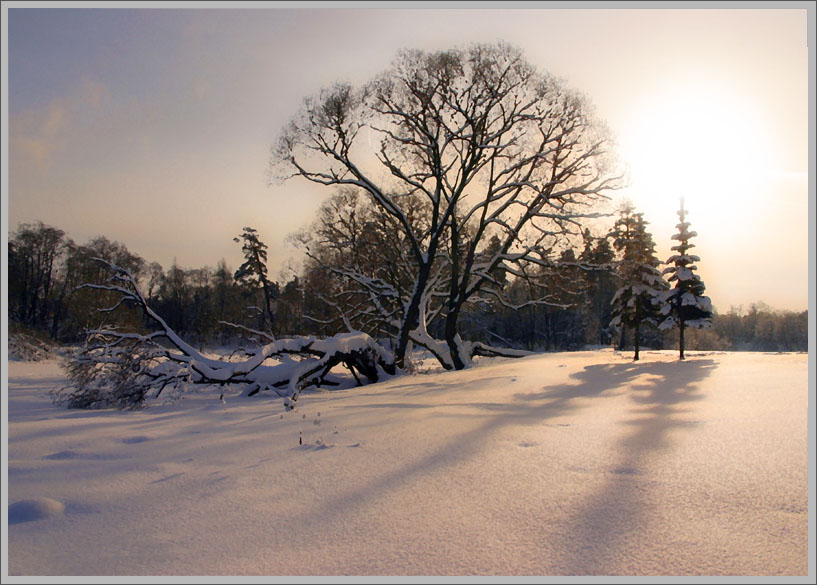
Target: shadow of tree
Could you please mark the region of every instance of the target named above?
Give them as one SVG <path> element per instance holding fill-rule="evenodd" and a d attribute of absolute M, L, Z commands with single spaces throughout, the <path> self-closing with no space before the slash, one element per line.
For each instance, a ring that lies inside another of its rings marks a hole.
<path fill-rule="evenodd" d="M 643 529 L 650 520 L 651 511 L 647 492 L 653 484 L 643 478 L 645 465 L 650 457 L 670 447 L 669 433 L 674 429 L 692 430 L 696 421 L 681 417 L 693 412 L 692 404 L 705 398 L 697 384 L 713 371 L 718 363 L 709 358 L 680 362 L 644 364 L 640 372 L 649 376 L 647 383 L 633 384 L 631 418 L 621 423 L 631 427 L 634 431 L 622 439 L 616 452 L 624 455 L 608 469 L 608 479 L 587 499 L 587 503 L 570 521 L 563 536 L 565 542 L 557 549 L 569 551 L 564 558 L 557 560 L 555 575 L 610 575 L 620 572 L 621 560 L 632 534 Z"/>
<path fill-rule="evenodd" d="M 467 403 L 486 419 L 477 426 L 447 441 L 433 452 L 390 473 L 374 478 L 366 484 L 326 500 L 319 508 L 311 510 L 300 518 L 308 524 L 321 520 L 325 521 L 342 512 L 347 515 L 350 507 L 362 507 L 379 496 L 398 489 L 418 475 L 428 475 L 456 465 L 460 461 L 478 456 L 483 449 L 483 445 L 495 436 L 495 431 L 512 424 L 544 424 L 547 420 L 559 417 L 586 406 L 587 402 L 578 399 L 615 396 L 614 391 L 629 384 L 636 378 L 645 374 L 655 376 L 655 382 L 637 387 L 638 398 L 648 411 L 661 403 L 670 409 L 690 397 L 682 390 L 706 375 L 716 362 L 709 360 L 705 362 L 688 361 L 681 364 L 689 373 L 677 372 L 674 364 L 662 363 L 647 363 L 601 364 L 588 366 L 569 377 L 578 382 L 546 386 L 540 392 L 516 394 L 512 403 Z M 673 413 L 656 411 L 645 422 L 631 422 L 641 428 L 639 434 L 660 434 L 673 423 L 665 419 Z M 603 506 L 598 511 L 592 503 L 585 519 L 576 519 L 576 529 L 582 531 L 584 524 L 593 525 L 593 519 L 603 513 Z M 571 568 L 584 558 L 565 559 L 562 565 Z M 662 395 L 665 379 L 670 385 L 668 391 L 673 395 L 667 398 Z M 638 454 L 634 453 L 630 462 L 621 465 L 637 465 Z M 676 386 L 671 380 L 676 374 L 680 374 Z M 632 437 L 633 444 L 638 445 L 644 442 Z M 588 529 L 587 534 L 594 537 L 596 533 Z M 402 403 L 394 406 L 407 407 L 413 406 Z M 603 492 L 600 497 L 605 501 Z"/>
<path fill-rule="evenodd" d="M 632 379 L 645 373 L 644 367 L 649 364 L 629 363 L 622 364 L 601 364 L 586 366 L 580 371 L 570 375 L 570 379 L 578 381 L 578 385 L 572 383 L 548 386 L 539 392 L 514 395 L 515 399 L 527 401 L 536 401 L 543 400 L 552 405 L 568 402 L 576 398 L 597 396 L 627 384 Z"/>
<path fill-rule="evenodd" d="M 382 402 L 384 395 L 380 393 L 361 394 L 356 397 L 373 397 L 373 402 L 345 407 L 354 409 L 371 408 L 432 409 L 444 412 L 448 409 L 459 409 L 466 407 L 483 412 L 491 418 L 483 427 L 472 432 L 484 432 L 525 418 L 535 422 L 559 416 L 579 407 L 574 400 L 599 396 L 612 396 L 611 391 L 622 386 L 643 373 L 645 364 L 628 363 L 624 364 L 602 364 L 587 366 L 581 371 L 571 374 L 569 378 L 577 382 L 551 385 L 537 392 L 513 394 L 513 402 L 479 402 L 468 400 L 461 402 L 446 399 L 445 403 L 425 402 Z M 436 381 L 432 383 L 420 384 L 418 390 L 402 393 L 406 396 L 435 395 L 446 396 L 446 391 L 462 387 L 462 382 L 447 383 Z M 469 383 L 469 388 L 476 395 L 479 390 L 514 381 L 513 376 L 480 378 Z M 411 388 L 410 383 L 391 388 L 395 390 Z"/>

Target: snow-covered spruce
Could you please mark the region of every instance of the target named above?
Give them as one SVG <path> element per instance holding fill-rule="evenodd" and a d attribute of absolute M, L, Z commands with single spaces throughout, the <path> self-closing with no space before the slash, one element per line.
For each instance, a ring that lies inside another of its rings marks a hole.
<path fill-rule="evenodd" d="M 698 269 L 694 263 L 700 261 L 699 257 L 688 253 L 689 249 L 695 246 L 688 241 L 698 233 L 689 230 L 690 223 L 685 221 L 686 215 L 683 198 L 681 198 L 681 206 L 678 212 L 680 221 L 676 226 L 679 232 L 671 237 L 680 243 L 670 249 L 675 253 L 664 263 L 670 265 L 662 271 L 664 275 L 669 275 L 669 284 L 675 283 L 673 288 L 665 293 L 665 303 L 662 308 L 663 321 L 659 325 L 659 329 L 669 329 L 676 326 L 679 328 L 679 359 L 684 360 L 684 332 L 686 328 L 710 328 L 713 315 L 711 300 L 703 295 L 705 286 L 700 276 L 693 272 Z"/>
<path fill-rule="evenodd" d="M 658 269 L 660 262 L 655 256 L 655 245 L 651 235 L 646 229 L 647 222 L 643 219 L 643 213 L 636 213 L 632 204 L 625 204 L 621 209 L 621 215 L 610 235 L 614 238 L 614 248 L 622 254 L 618 264 L 618 274 L 623 283 L 612 298 L 613 317 L 609 325 L 621 328 L 621 338 L 619 346 L 623 350 L 626 327 L 632 329 L 634 337 L 634 361 L 639 361 L 640 343 L 640 332 L 642 324 L 658 325 L 662 303 L 667 285 Z"/>
<path fill-rule="evenodd" d="M 333 381 L 328 376 L 333 367 L 343 364 L 361 385 L 361 376 L 369 382 L 376 382 L 384 375 L 393 375 L 396 371 L 391 355 L 366 333 L 351 332 L 324 339 L 301 337 L 277 340 L 250 352 L 244 360 L 235 362 L 205 356 L 182 339 L 147 303 L 133 275 L 125 269 L 100 259 L 112 273 L 106 284 L 87 284 L 83 287 L 115 292 L 120 295 L 118 303 L 102 311 L 111 311 L 128 302 L 140 307 L 155 329 L 148 333 L 125 332 L 110 328 L 91 331 L 84 346 L 68 356 L 65 366 L 71 382 L 71 386 L 55 391 L 54 400 L 72 407 L 91 408 L 106 406 L 129 407 L 139 406 L 148 398 L 157 397 L 168 387 L 181 391 L 192 385 L 243 387 L 245 395 L 252 395 L 262 391 L 273 391 L 284 399 L 285 407 L 293 408 L 302 390 L 311 386 L 332 385 Z"/>

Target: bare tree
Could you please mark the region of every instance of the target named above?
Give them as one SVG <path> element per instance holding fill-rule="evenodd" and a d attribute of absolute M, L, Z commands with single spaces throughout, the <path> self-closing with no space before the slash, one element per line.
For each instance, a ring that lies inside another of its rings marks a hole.
<path fill-rule="evenodd" d="M 9 273 L 12 277 L 9 281 L 9 304 L 10 314 L 28 326 L 46 328 L 49 312 L 49 305 L 52 300 L 54 283 L 59 260 L 66 248 L 65 232 L 57 228 L 37 222 L 33 224 L 21 224 L 8 244 L 9 256 Z"/>
<path fill-rule="evenodd" d="M 459 369 L 466 366 L 477 347 L 462 342 L 456 326 L 464 305 L 489 287 L 499 266 L 513 274 L 523 274 L 525 264 L 540 260 L 539 249 L 577 226 L 582 218 L 593 215 L 591 205 L 618 184 L 609 164 L 609 142 L 586 101 L 549 75 L 537 73 L 517 50 L 502 43 L 431 53 L 413 50 L 401 51 L 388 71 L 360 89 L 339 83 L 306 100 L 301 111 L 284 130 L 272 155 L 271 176 L 278 180 L 299 177 L 322 185 L 358 187 L 391 221 L 409 260 L 412 280 L 404 303 L 397 305 L 396 362 L 402 367 L 410 340 L 441 352 L 440 346 L 423 330 L 435 296 L 443 294 L 444 366 Z M 409 211 L 420 200 L 424 208 L 423 222 L 412 221 Z M 483 254 L 493 237 L 500 242 L 491 255 Z"/>
<path fill-rule="evenodd" d="M 311 225 L 292 236 L 293 243 L 305 251 L 308 258 L 307 273 L 319 271 L 320 279 L 308 279 L 309 293 L 323 303 L 335 316 L 333 320 L 335 330 L 341 329 L 365 331 L 372 335 L 384 334 L 396 337 L 400 324 L 400 310 L 409 302 L 416 271 L 401 231 L 397 227 L 393 218 L 368 199 L 362 191 L 343 187 L 322 205 L 315 220 Z M 425 219 L 421 199 L 406 202 L 406 216 L 413 226 Z"/>

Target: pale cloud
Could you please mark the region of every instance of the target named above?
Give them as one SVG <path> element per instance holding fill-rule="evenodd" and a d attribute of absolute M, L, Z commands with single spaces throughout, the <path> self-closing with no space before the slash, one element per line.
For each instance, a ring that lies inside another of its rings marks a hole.
<path fill-rule="evenodd" d="M 30 168 L 43 173 L 50 169 L 56 157 L 69 146 L 77 132 L 81 121 L 97 115 L 105 107 L 111 104 L 110 92 L 104 84 L 96 80 L 86 78 L 78 82 L 68 95 L 54 98 L 42 106 L 31 106 L 9 114 L 9 135 L 10 157 L 18 171 Z"/>
<path fill-rule="evenodd" d="M 27 109 L 16 115 L 9 114 L 10 133 L 9 131 L 10 159 L 25 164 L 33 164 L 36 169 L 43 171 L 48 169 L 52 160 L 53 153 L 61 148 L 64 143 L 65 130 L 69 125 L 71 105 L 70 100 L 59 98 L 53 100 L 43 108 L 35 109 Z"/>

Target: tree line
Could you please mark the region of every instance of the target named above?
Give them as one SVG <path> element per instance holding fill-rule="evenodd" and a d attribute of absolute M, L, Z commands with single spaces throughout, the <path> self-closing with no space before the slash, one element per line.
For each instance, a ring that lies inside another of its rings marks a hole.
<path fill-rule="evenodd" d="M 277 337 L 299 335 L 328 336 L 342 329 L 342 318 L 326 300 L 334 284 L 318 262 L 308 261 L 301 274 L 281 283 L 268 277 L 266 247 L 255 230 L 247 228 L 237 237 L 249 259 L 234 271 L 221 258 L 214 267 L 184 268 L 174 264 L 166 269 L 129 251 L 124 244 L 101 236 L 79 246 L 61 229 L 38 222 L 19 225 L 8 241 L 8 314 L 12 331 L 25 328 L 63 344 L 81 343 L 87 331 L 115 321 L 121 327 L 142 327 L 142 316 L 125 306 L 115 316 L 97 311 L 106 303 L 99 291 L 77 288 L 84 283 L 103 282 L 106 271 L 94 258 L 101 258 L 133 272 L 143 286 L 149 303 L 174 329 L 200 346 L 233 345 L 248 342 L 256 331 L 266 331 Z M 496 278 L 509 302 L 489 299 L 467 310 L 462 319 L 462 337 L 519 349 L 543 351 L 615 346 L 622 349 L 632 347 L 633 340 L 621 339 L 622 329 L 613 324 L 613 299 L 621 283 L 613 238 L 593 237 L 587 228 L 577 246 L 559 253 L 550 266 L 540 268 L 532 279 L 514 278 L 497 270 Z M 711 329 L 688 332 L 687 348 L 696 350 L 808 351 L 807 312 L 778 311 L 760 301 L 747 307 L 730 307 L 726 313 L 714 312 Z M 677 330 L 662 331 L 647 323 L 640 336 L 644 345 L 654 349 L 678 346 Z M 548 299 L 548 303 L 525 303 L 533 299 Z M 336 202 L 327 202 L 324 211 Z M 439 334 L 437 324 L 431 334 Z M 366 328 L 362 321 L 353 325 Z"/>
<path fill-rule="evenodd" d="M 132 252 L 122 243 L 99 236 L 80 246 L 59 228 L 36 222 L 19 226 L 8 241 L 8 308 L 10 322 L 48 336 L 56 342 L 75 343 L 84 339 L 86 332 L 110 323 L 123 327 L 142 327 L 142 316 L 131 307 L 123 306 L 113 314 L 99 309 L 111 301 L 112 295 L 82 287 L 83 284 L 104 282 L 108 275 L 102 260 L 125 269 L 134 275 L 144 290 L 148 302 L 176 331 L 199 344 L 224 344 L 234 342 L 242 337 L 241 332 L 222 323 L 231 323 L 255 330 L 274 332 L 306 332 L 308 328 L 302 325 L 303 297 L 298 277 L 282 285 L 268 279 L 266 273 L 266 247 L 249 227 L 238 238 L 246 243 L 248 260 L 236 271 L 231 270 L 222 258 L 215 267 L 183 268 L 174 263 L 166 270 L 157 262 L 147 260 Z M 271 320 L 273 297 L 275 320 Z"/>

